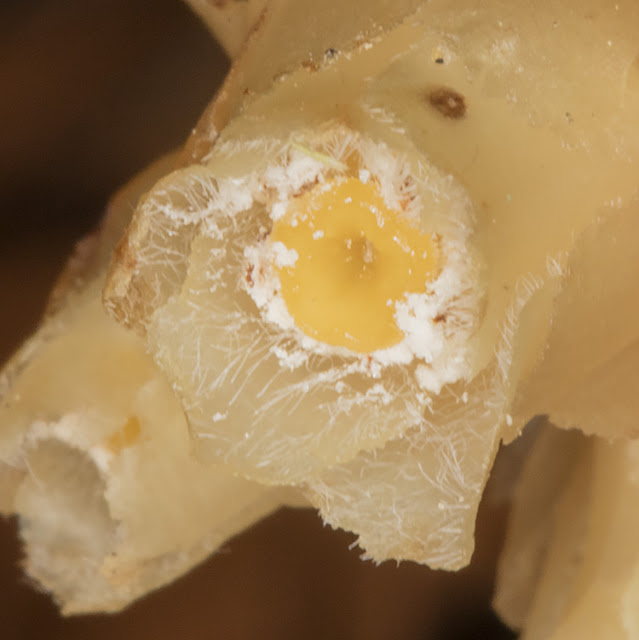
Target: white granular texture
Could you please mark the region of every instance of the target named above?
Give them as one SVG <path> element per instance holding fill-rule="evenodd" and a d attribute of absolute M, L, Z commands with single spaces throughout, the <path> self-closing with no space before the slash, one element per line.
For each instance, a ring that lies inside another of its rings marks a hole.
<path fill-rule="evenodd" d="M 350 356 L 361 362 L 360 369 L 373 378 L 380 377 L 384 368 L 392 365 L 416 363 L 415 378 L 420 388 L 438 394 L 443 385 L 471 376 L 466 352 L 468 339 L 475 328 L 476 309 L 479 298 L 477 278 L 478 270 L 467 242 L 472 220 L 472 210 L 465 192 L 451 178 L 438 172 L 432 176 L 413 173 L 406 160 L 383 145 L 348 134 L 341 140 L 328 140 L 321 150 L 339 163 L 353 152 L 359 155 L 360 165 L 358 176 L 362 182 L 375 181 L 387 206 L 394 211 L 406 207 L 403 215 L 414 221 L 424 217 L 424 192 L 442 208 L 432 218 L 439 223 L 446 218 L 448 229 L 437 230 L 444 263 L 436 280 L 425 284 L 424 293 L 411 293 L 395 303 L 395 319 L 405 338 L 397 345 L 362 356 L 347 349 L 320 342 L 304 334 L 298 329 L 284 302 L 276 269 L 294 265 L 298 253 L 279 242 L 270 242 L 267 238 L 245 250 L 245 257 L 255 273 L 261 274 L 247 290 L 265 319 L 286 331 L 295 330 L 296 347 L 289 348 L 286 354 L 280 349 L 277 356 L 282 366 L 291 369 L 307 363 L 303 352 L 330 355 Z M 328 166 L 315 156 L 307 155 L 297 146 L 264 171 L 264 185 L 274 196 L 267 205 L 273 223 L 286 213 L 289 201 L 301 190 L 310 187 L 331 189 L 330 181 L 339 177 L 332 166 Z M 322 237 L 323 231 L 314 231 L 313 238 Z M 442 200 L 440 193 L 447 193 L 446 200 Z"/>

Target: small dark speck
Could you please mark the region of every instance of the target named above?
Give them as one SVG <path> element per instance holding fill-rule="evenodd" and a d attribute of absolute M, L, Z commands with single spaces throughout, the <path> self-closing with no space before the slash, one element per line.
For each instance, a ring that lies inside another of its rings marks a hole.
<path fill-rule="evenodd" d="M 333 58 L 339 53 L 337 49 L 331 48 L 327 48 L 324 54 L 324 55 L 327 59 L 331 59 Z"/>
<path fill-rule="evenodd" d="M 444 59 L 441 57 L 439 57 L 435 59 L 435 63 L 438 64 L 444 64 Z"/>
<path fill-rule="evenodd" d="M 442 87 L 431 90 L 428 96 L 429 103 L 434 108 L 442 115 L 447 118 L 454 119 L 462 119 L 466 114 L 466 102 L 464 96 L 452 89 L 446 87 Z"/>

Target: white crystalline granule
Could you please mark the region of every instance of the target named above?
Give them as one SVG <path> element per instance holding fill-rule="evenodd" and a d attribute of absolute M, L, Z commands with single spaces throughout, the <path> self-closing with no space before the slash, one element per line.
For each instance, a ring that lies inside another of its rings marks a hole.
<path fill-rule="evenodd" d="M 276 267 L 281 268 L 289 266 L 293 266 L 299 257 L 297 251 L 294 249 L 288 249 L 282 242 L 275 242 L 270 244 L 273 251 L 273 262 Z"/>

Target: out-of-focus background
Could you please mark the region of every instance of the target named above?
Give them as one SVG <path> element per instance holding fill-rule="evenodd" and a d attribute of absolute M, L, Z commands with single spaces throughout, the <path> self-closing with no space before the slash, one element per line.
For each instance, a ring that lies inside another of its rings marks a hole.
<path fill-rule="evenodd" d="M 157 156 L 182 144 L 229 67 L 223 53 L 181 0 L 1 0 L 0 5 L 0 363 L 4 361 L 36 325 L 49 289 L 75 242 L 95 225 L 110 194 Z M 495 560 L 503 533 L 505 508 L 485 504 L 479 516 L 477 549 L 472 565 L 459 573 L 434 572 L 418 565 L 386 563 L 379 567 L 361 561 L 352 535 L 325 528 L 312 510 L 283 510 L 227 544 L 224 549 L 189 575 L 114 616 L 84 616 L 63 620 L 46 594 L 37 592 L 21 573 L 16 521 L 0 518 L 0 637 L 4 640 L 148 639 L 159 640 L 212 638 L 237 639 L 339 638 L 358 640 L 446 640 L 514 638 L 489 610 Z"/>

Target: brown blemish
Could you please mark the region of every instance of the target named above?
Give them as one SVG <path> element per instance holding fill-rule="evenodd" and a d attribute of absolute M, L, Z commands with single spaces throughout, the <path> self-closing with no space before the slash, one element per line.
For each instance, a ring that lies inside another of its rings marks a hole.
<path fill-rule="evenodd" d="M 447 315 L 445 314 L 439 314 L 433 318 L 433 322 L 437 324 L 441 323 L 446 321 L 447 317 Z"/>
<path fill-rule="evenodd" d="M 130 250 L 130 246 L 128 240 L 128 232 L 118 241 L 113 251 L 112 256 L 111 264 L 118 264 L 127 271 L 133 271 L 137 264 L 136 256 L 134 251 Z"/>
<path fill-rule="evenodd" d="M 132 446 L 139 441 L 141 430 L 140 422 L 137 416 L 131 416 L 122 428 L 107 438 L 104 444 L 105 448 L 115 455 L 119 454 L 124 449 Z"/>
<path fill-rule="evenodd" d="M 260 225 L 259 232 L 257 236 L 257 242 L 260 243 L 266 240 L 269 236 L 271 232 L 272 228 L 272 221 L 269 220 L 267 226 Z"/>
<path fill-rule="evenodd" d="M 299 197 L 313 189 L 313 188 L 319 184 L 319 178 L 315 177 L 313 181 L 304 184 L 297 190 L 293 193 L 293 197 L 295 198 Z"/>
<path fill-rule="evenodd" d="M 446 87 L 440 87 L 430 91 L 428 97 L 429 104 L 442 115 L 447 118 L 454 119 L 460 119 L 465 117 L 467 108 L 465 98 L 453 89 Z"/>
<path fill-rule="evenodd" d="M 253 273 L 254 269 L 254 265 L 250 263 L 247 267 L 245 276 L 245 280 L 247 284 L 250 288 L 254 286 Z"/>
<path fill-rule="evenodd" d="M 317 72 L 319 68 L 317 64 L 313 61 L 311 60 L 304 60 L 301 64 L 302 68 L 309 72 Z"/>

